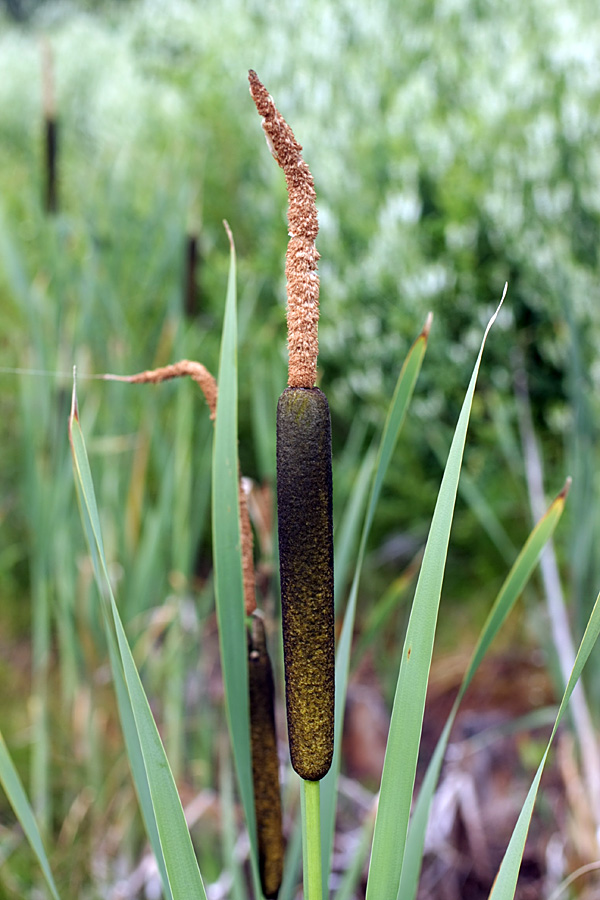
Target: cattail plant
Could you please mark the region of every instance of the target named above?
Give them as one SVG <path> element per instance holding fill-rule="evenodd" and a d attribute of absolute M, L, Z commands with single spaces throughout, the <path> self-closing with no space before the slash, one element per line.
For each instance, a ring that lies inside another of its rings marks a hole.
<path fill-rule="evenodd" d="M 315 244 L 318 228 L 314 181 L 295 137 L 254 71 L 249 73 L 251 95 L 263 120 L 262 125 L 270 150 L 284 172 L 289 196 L 288 220 L 290 238 L 286 257 L 288 348 L 289 353 L 288 386 L 279 399 L 277 413 L 277 497 L 287 718 L 291 760 L 295 770 L 304 780 L 317 781 L 329 771 L 333 753 L 334 719 L 334 617 L 331 443 L 329 408 L 325 395 L 315 386 L 318 347 L 319 281 L 316 267 L 319 256 Z"/>

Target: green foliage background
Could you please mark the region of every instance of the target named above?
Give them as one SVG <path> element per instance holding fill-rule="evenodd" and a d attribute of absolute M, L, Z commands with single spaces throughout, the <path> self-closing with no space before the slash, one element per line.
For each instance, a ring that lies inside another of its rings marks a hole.
<path fill-rule="evenodd" d="M 19 27 L 5 17 L 0 42 L 4 74 L 0 84 L 0 190 L 3 219 L 32 283 L 37 279 L 57 315 L 62 362 L 68 367 L 84 350 L 71 335 L 80 328 L 95 369 L 144 368 L 157 360 L 165 311 L 179 315 L 183 233 L 189 227 L 200 228 L 203 258 L 201 318 L 192 342 L 195 355 L 214 367 L 226 256 L 220 220 L 227 216 L 236 236 L 251 353 L 241 352 L 242 434 L 250 427 L 251 384 L 264 371 L 283 373 L 285 210 L 284 182 L 260 143 L 244 75 L 254 66 L 302 140 L 317 186 L 320 215 L 322 305 L 320 366 L 341 440 L 349 432 L 356 407 L 372 424 L 381 421 L 403 353 L 430 308 L 435 312 L 435 339 L 412 419 L 404 464 L 390 480 L 390 505 L 381 512 L 379 540 L 393 527 L 422 537 L 440 468 L 432 447 L 455 421 L 459 395 L 482 324 L 508 279 L 511 290 L 481 394 L 483 448 L 468 455 L 468 470 L 485 488 L 507 528 L 522 537 L 525 513 L 505 491 L 506 479 L 514 479 L 517 494 L 521 473 L 490 447 L 498 432 L 514 425 L 511 409 L 501 416 L 496 392 L 509 393 L 517 346 L 525 359 L 537 423 L 543 431 L 552 490 L 569 468 L 581 498 L 588 496 L 594 478 L 586 453 L 594 439 L 600 369 L 593 353 L 599 338 L 598 263 L 600 75 L 596 67 L 600 36 L 589 1 L 492 4 L 473 0 L 394 3 L 201 3 L 197 2 L 104 4 L 99 11 L 65 2 L 23 8 L 31 17 Z M 44 33 L 54 47 L 61 134 L 61 212 L 56 246 L 48 248 L 38 204 L 41 193 L 40 58 L 38 38 Z M 7 256 L 1 277 L 4 340 L 7 365 L 23 363 L 22 321 L 16 313 Z M 254 441 L 241 446 L 245 472 L 264 475 L 271 463 Z M 477 523 L 464 519 L 457 536 L 464 553 L 480 538 Z M 589 597 L 592 573 L 585 571 L 577 598 Z M 45 282 L 48 254 L 61 265 Z M 3 397 L 5 427 L 9 430 L 11 398 Z M 419 474 L 406 480 L 403 469 Z"/>
<path fill-rule="evenodd" d="M 188 356 L 216 372 L 228 257 L 221 219 L 228 218 L 237 244 L 240 301 L 240 455 L 245 475 L 272 479 L 275 400 L 285 382 L 285 186 L 261 138 L 246 82 L 247 68 L 254 67 L 297 134 L 315 179 L 320 217 L 321 289 L 320 374 L 332 408 L 337 498 L 346 498 L 364 452 L 385 414 L 401 362 L 430 309 L 435 317 L 428 355 L 374 529 L 370 549 L 390 551 L 390 568 L 371 560 L 370 603 L 423 542 L 458 410 L 484 325 L 509 280 L 508 298 L 489 345 L 474 408 L 465 470 L 516 547 L 530 527 L 512 388 L 513 373 L 523 359 L 547 468 L 546 491 L 556 493 L 568 472 L 575 478 L 566 514 L 572 522 L 564 560 L 576 623 L 584 623 L 598 584 L 597 466 L 600 318 L 598 235 L 600 216 L 600 23 L 591 0 L 494 3 L 490 0 L 241 2 L 23 3 L 24 21 L 0 11 L 0 349 L 3 367 L 129 373 Z M 86 383 L 85 428 L 107 439 L 92 446 L 101 486 L 108 557 L 123 565 L 121 595 L 144 598 L 126 612 L 128 622 L 160 604 L 175 584 L 172 575 L 206 560 L 210 426 L 190 384 L 124 396 L 122 386 Z M 76 553 L 52 527 L 75 503 L 63 490 L 69 379 L 40 384 L 0 373 L 1 515 L 6 538 L 0 551 L 0 581 L 7 617 L 19 632 L 30 621 L 22 597 L 37 577 L 28 562 L 40 520 L 49 558 L 63 560 L 63 579 Z M 457 510 L 445 590 L 461 623 L 465 605 L 481 619 L 506 567 L 501 552 L 467 502 Z M 40 36 L 53 46 L 60 129 L 60 213 L 52 224 L 43 214 Z M 181 317 L 184 238 L 189 229 L 201 234 L 200 314 L 193 323 Z M 187 411 L 195 456 L 181 485 L 170 438 Z M 125 522 L 119 521 L 146 440 L 148 446 L 147 495 L 137 522 L 132 499 Z M 174 483 L 187 504 L 172 534 L 168 505 Z M 35 463 L 24 455 L 25 421 L 42 426 L 34 443 Z M 130 562 L 153 559 L 163 580 L 133 571 Z M 49 494 L 34 488 L 33 470 Z"/>
<path fill-rule="evenodd" d="M 596 66 L 600 37 L 589 1 L 490 4 L 473 0 L 393 3 L 199 3 L 197 2 L 104 4 L 98 13 L 69 2 L 40 4 L 23 27 L 4 20 L 0 42 L 4 74 L 0 84 L 0 187 L 3 215 L 34 279 L 42 266 L 40 80 L 39 34 L 47 34 L 54 50 L 61 131 L 61 228 L 77 278 L 53 279 L 46 289 L 65 323 L 93 315 L 99 346 L 90 348 L 96 368 L 145 368 L 155 359 L 165 309 L 177 314 L 185 227 L 200 226 L 203 253 L 201 334 L 196 351 L 209 365 L 215 359 L 212 335 L 219 330 L 226 256 L 220 221 L 227 217 L 236 235 L 243 293 L 249 298 L 254 356 L 241 353 L 242 410 L 252 409 L 248 386 L 258 363 L 283 372 L 285 203 L 284 181 L 261 146 L 244 76 L 255 67 L 301 139 L 316 180 L 319 201 L 322 303 L 320 368 L 340 434 L 347 433 L 357 405 L 374 422 L 379 422 L 394 383 L 398 363 L 429 309 L 435 312 L 435 336 L 423 386 L 416 400 L 406 468 L 422 475 L 407 482 L 400 470 L 390 492 L 406 501 L 383 511 L 382 526 L 421 531 L 428 517 L 439 466 L 423 436 L 432 425 L 453 426 L 460 392 L 481 326 L 508 279 L 511 292 L 484 385 L 487 412 L 496 406 L 495 391 L 510 391 L 514 347 L 523 348 L 538 424 L 544 429 L 552 488 L 563 479 L 566 443 L 576 490 L 587 496 L 591 477 L 572 434 L 591 445 L 600 371 L 593 352 L 599 337 L 598 262 L 600 76 Z M 507 527 L 519 529 L 524 510 L 512 508 L 502 484 L 511 474 L 487 444 L 467 465 L 480 483 L 487 482 Z M 3 333 L 20 326 L 3 266 Z M 244 469 L 254 475 L 262 462 L 242 444 Z M 6 347 L 6 364 L 21 364 L 22 340 Z M 464 541 L 477 540 L 477 528 L 465 526 Z M 64 350 L 66 367 L 78 353 Z"/>

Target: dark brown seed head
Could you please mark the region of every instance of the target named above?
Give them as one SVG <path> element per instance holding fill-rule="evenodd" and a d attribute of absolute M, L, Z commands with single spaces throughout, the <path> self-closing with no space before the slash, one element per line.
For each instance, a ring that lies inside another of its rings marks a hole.
<path fill-rule="evenodd" d="M 252 633 L 249 637 L 249 685 L 251 741 L 253 778 L 259 857 L 259 869 L 264 896 L 269 899 L 277 897 L 282 878 L 284 847 L 283 841 L 278 758 L 274 710 L 274 686 L 271 664 L 268 655 L 263 621 L 258 615 L 252 618 Z"/>
<path fill-rule="evenodd" d="M 329 408 L 325 396 L 319 389 L 287 388 L 279 399 L 277 415 L 277 477 L 278 521 L 287 717 L 291 759 L 295 770 L 303 779 L 320 780 L 330 768 L 333 752 L 334 728 L 334 691 L 335 671 L 334 646 L 333 554 L 331 440 Z"/>

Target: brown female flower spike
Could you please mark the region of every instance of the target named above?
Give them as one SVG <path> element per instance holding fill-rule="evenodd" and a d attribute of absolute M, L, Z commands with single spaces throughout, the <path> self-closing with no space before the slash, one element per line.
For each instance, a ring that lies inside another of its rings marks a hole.
<path fill-rule="evenodd" d="M 200 386 L 209 408 L 211 421 L 215 419 L 216 413 L 218 390 L 215 378 L 202 364 L 189 360 L 182 360 L 177 363 L 129 376 L 120 376 L 106 373 L 102 379 L 137 384 L 158 384 L 164 381 L 180 377 L 189 376 Z M 253 539 L 246 498 L 240 476 L 239 483 L 240 530 L 242 552 L 242 565 L 245 615 L 251 615 L 256 608 L 254 563 L 253 558 Z"/>
<path fill-rule="evenodd" d="M 284 849 L 280 792 L 279 767 L 275 721 L 275 694 L 272 668 L 268 653 L 264 624 L 260 616 L 254 615 L 248 640 L 248 647 L 250 727 L 253 780 L 258 842 L 260 878 L 265 898 L 276 898 L 282 881 Z"/>
<path fill-rule="evenodd" d="M 263 118 L 262 126 L 271 152 L 284 172 L 289 199 L 288 218 L 290 240 L 286 256 L 288 347 L 289 356 L 288 383 L 290 387 L 313 388 L 316 381 L 318 346 L 319 282 L 317 267 L 319 256 L 315 244 L 318 226 L 314 181 L 308 166 L 301 156 L 302 147 L 296 140 L 291 129 L 275 106 L 274 102 L 254 71 L 249 71 L 250 92 L 259 113 Z"/>

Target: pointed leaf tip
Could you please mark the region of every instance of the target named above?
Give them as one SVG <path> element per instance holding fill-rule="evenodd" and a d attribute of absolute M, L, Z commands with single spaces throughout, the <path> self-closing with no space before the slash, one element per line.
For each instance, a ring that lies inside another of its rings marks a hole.
<path fill-rule="evenodd" d="M 429 311 L 428 315 L 420 336 L 427 340 L 429 336 L 433 320 L 433 312 Z"/>
<path fill-rule="evenodd" d="M 76 367 L 74 364 L 73 369 L 73 379 L 72 400 L 69 421 L 70 427 L 73 421 L 79 421 L 77 400 L 76 389 L 76 380 L 77 374 Z"/>
<path fill-rule="evenodd" d="M 497 318 L 507 294 L 508 286 L 508 282 L 505 282 L 503 292 L 499 303 L 494 313 L 490 319 L 486 328 L 482 344 L 482 350 L 485 343 L 488 335 L 491 329 Z"/>
<path fill-rule="evenodd" d="M 570 489 L 572 484 L 572 477 L 568 476 L 562 489 L 558 495 L 557 499 L 565 500 L 568 495 Z"/>
<path fill-rule="evenodd" d="M 229 240 L 231 252 L 235 254 L 235 247 L 232 232 L 228 222 L 225 218 L 223 221 L 223 225 L 226 231 Z"/>

